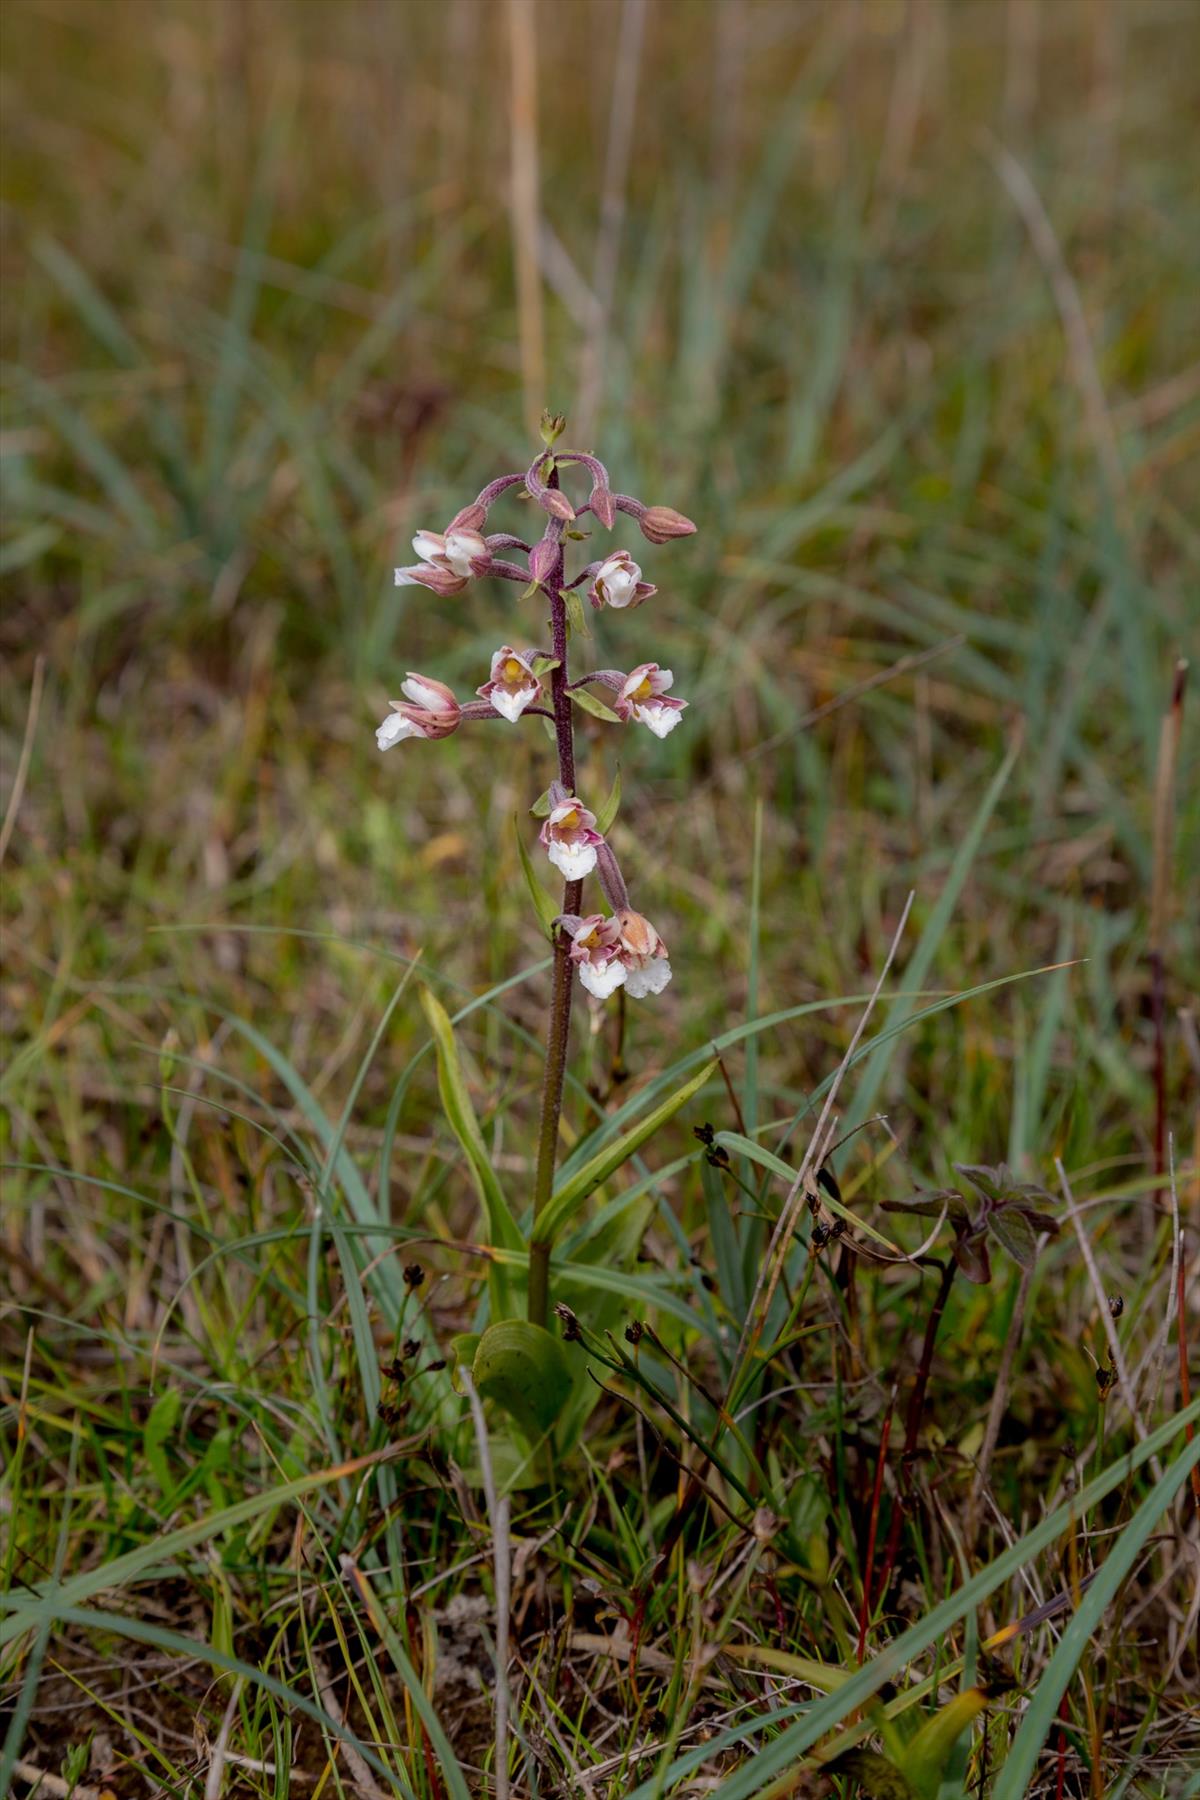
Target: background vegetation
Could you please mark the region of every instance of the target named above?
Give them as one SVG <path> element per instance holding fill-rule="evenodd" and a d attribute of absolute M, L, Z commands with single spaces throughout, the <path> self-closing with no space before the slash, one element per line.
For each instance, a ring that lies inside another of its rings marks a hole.
<path fill-rule="evenodd" d="M 511 590 L 482 582 L 453 602 L 389 584 L 416 526 L 439 526 L 496 471 L 526 463 L 540 405 L 564 409 L 624 488 L 696 518 L 699 536 L 643 558 L 657 599 L 599 638 L 612 660 L 668 663 L 691 710 L 668 742 L 624 734 L 617 845 L 673 954 L 673 986 L 631 1012 L 617 1080 L 611 1026 L 576 1020 L 568 1148 L 725 1033 L 724 1072 L 608 1188 L 655 1202 L 619 1316 L 658 1333 L 637 1355 L 676 1417 L 618 1376 L 552 1488 L 513 1493 L 512 1782 L 516 1794 L 885 1792 L 879 1766 L 818 1772 L 839 1728 L 887 1750 L 865 1692 L 811 1704 L 856 1664 L 866 1575 L 871 1679 L 914 1717 L 971 1685 L 978 1643 L 1060 1593 L 1069 1603 L 994 1652 L 985 1708 L 954 1747 L 943 1793 L 1185 1793 L 1196 1749 L 1198 1523 L 1187 1491 L 1118 1462 L 1147 1431 L 1172 1465 L 1200 1206 L 1196 1101 L 1197 734 L 1186 710 L 1168 805 L 1174 661 L 1197 637 L 1200 384 L 1194 160 L 1200 15 L 1191 0 L 869 0 L 838 6 L 757 0 L 541 1 L 12 0 L 4 15 L 4 873 L 3 1542 L 7 1780 L 47 1795 L 495 1792 L 492 1534 L 469 1413 L 434 1365 L 474 1315 L 482 1280 L 475 1196 L 438 1102 L 428 1028 L 406 958 L 447 1005 L 495 1168 L 519 1200 L 533 1158 L 547 977 L 512 826 L 549 779 L 541 733 L 471 733 L 378 758 L 371 730 L 408 667 L 471 691 L 514 626 Z M 1061 1228 L 1028 1276 L 1000 1249 L 988 1285 L 951 1285 L 912 1459 L 901 1453 L 938 1271 L 827 1246 L 748 1432 L 790 1514 L 746 1535 L 746 1507 L 718 1471 L 667 1566 L 648 1581 L 676 1508 L 687 1426 L 708 1442 L 752 1268 L 738 1261 L 786 1189 L 744 1153 L 713 1170 L 691 1128 L 735 1130 L 798 1165 L 817 1092 L 838 1066 L 911 891 L 916 896 L 884 1002 L 840 1099 L 843 1129 L 872 1120 L 834 1158 L 846 1202 L 912 1253 L 936 1223 L 879 1210 L 964 1163 L 1001 1163 L 1049 1191 Z M 511 150 L 540 162 L 540 231 L 513 230 L 508 184 Z M 1006 1564 L 996 1559 L 1110 1465 L 1119 1483 Z M 613 741 L 588 721 L 582 791 L 607 791 Z M 1125 1380 L 1099 1395 L 1113 1298 Z M 1152 951 L 1165 968 L 1162 1076 L 1156 1070 Z M 1059 1644 L 1076 1672 L 1061 1704 L 1045 1676 Z M 937 1603 L 990 1569 L 997 1577 L 946 1618 Z M 393 1443 L 401 1453 L 353 1476 L 338 1465 Z M 1000 1438 L 976 1481 L 996 1387 Z"/>

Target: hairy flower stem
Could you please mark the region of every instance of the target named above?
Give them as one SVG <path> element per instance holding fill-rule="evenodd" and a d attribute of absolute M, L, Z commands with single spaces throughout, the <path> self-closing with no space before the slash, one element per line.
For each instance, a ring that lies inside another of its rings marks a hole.
<path fill-rule="evenodd" d="M 548 1321 L 550 1244 L 537 1241 L 537 1223 L 550 1198 L 553 1186 L 561 1111 L 573 987 L 568 938 L 561 929 L 555 935 L 551 1009 L 547 1042 L 533 1210 L 535 1236 L 530 1248 L 528 1298 L 528 1320 L 545 1328 Z M 550 680 L 560 780 L 569 794 L 575 793 L 575 777 L 572 709 L 568 691 L 568 644 L 566 607 L 561 595 L 564 572 L 560 530 L 551 525 L 560 545 L 558 557 L 544 584 L 550 596 L 553 654 L 559 665 L 551 671 Z M 578 913 L 582 901 L 582 881 L 565 882 L 562 913 Z M 551 485 L 557 485 L 557 471 L 551 476 Z"/>

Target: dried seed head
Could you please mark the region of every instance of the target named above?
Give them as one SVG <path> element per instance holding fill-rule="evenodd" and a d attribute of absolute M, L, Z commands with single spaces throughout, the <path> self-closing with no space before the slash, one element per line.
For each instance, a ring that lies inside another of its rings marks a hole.
<path fill-rule="evenodd" d="M 582 1330 L 577 1317 L 569 1307 L 562 1303 L 557 1303 L 553 1309 L 562 1326 L 562 1334 L 564 1341 L 582 1341 Z"/>
<path fill-rule="evenodd" d="M 414 1262 L 405 1266 L 403 1270 L 403 1278 L 407 1286 L 411 1289 L 415 1289 L 421 1286 L 425 1279 L 425 1269 L 418 1263 Z"/>

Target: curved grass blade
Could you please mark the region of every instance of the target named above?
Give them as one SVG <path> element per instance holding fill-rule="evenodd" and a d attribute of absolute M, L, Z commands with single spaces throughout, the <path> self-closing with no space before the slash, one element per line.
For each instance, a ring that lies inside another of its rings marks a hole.
<path fill-rule="evenodd" d="M 1200 1417 L 1200 1397 L 1088 1483 L 1068 1502 L 1042 1521 L 886 1647 L 831 1696 L 814 1704 L 713 1792 L 718 1800 L 750 1800 L 773 1780 L 791 1769 L 801 1756 L 858 1709 L 957 1622 L 1050 1545 L 1100 1499 L 1127 1480 L 1138 1468 Z M 678 1781 L 720 1750 L 737 1746 L 745 1734 L 734 1729 L 680 1760 L 666 1774 Z M 646 1800 L 671 1790 L 653 1780 L 638 1785 L 626 1800 Z M 1181 1482 L 1200 1450 L 1198 1437 L 1166 1474 L 1170 1478 L 1182 1467 Z M 764 1715 L 760 1724 L 770 1725 L 770 1715 Z"/>
<path fill-rule="evenodd" d="M 1200 1460 L 1200 1437 L 1189 1442 L 1166 1470 L 1120 1534 L 1067 1625 L 1046 1670 L 1042 1674 L 993 1790 L 993 1800 L 1019 1800 L 1026 1793 L 1042 1746 L 1058 1712 L 1059 1703 L 1087 1645 L 1160 1519 Z"/>
<path fill-rule="evenodd" d="M 615 1142 L 597 1154 L 555 1192 L 535 1226 L 533 1241 L 552 1244 L 562 1228 L 585 1199 L 611 1175 L 710 1080 L 717 1065 L 711 1061 L 702 1070 Z"/>

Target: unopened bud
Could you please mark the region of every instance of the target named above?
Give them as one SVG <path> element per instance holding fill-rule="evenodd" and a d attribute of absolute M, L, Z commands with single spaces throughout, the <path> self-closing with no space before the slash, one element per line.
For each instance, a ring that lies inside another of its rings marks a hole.
<path fill-rule="evenodd" d="M 697 529 L 695 523 L 670 507 L 654 506 L 646 509 L 639 519 L 640 528 L 645 538 L 653 544 L 660 545 L 676 538 L 694 534 Z"/>
<path fill-rule="evenodd" d="M 591 510 L 599 522 L 607 529 L 612 529 L 615 519 L 615 505 L 612 493 L 607 487 L 597 485 L 592 491 L 590 498 Z"/>
<path fill-rule="evenodd" d="M 539 584 L 549 578 L 558 563 L 560 552 L 558 546 L 544 537 L 534 545 L 530 555 L 529 568 L 532 581 Z"/>
<path fill-rule="evenodd" d="M 487 519 L 487 509 L 477 502 L 473 502 L 457 513 L 448 526 L 446 532 L 447 537 L 452 532 L 467 530 L 482 533 Z"/>
<path fill-rule="evenodd" d="M 566 419 L 564 414 L 553 414 L 547 409 L 542 412 L 539 424 L 539 431 L 543 441 L 548 448 L 563 434 L 566 426 Z"/>
<path fill-rule="evenodd" d="M 576 513 L 568 497 L 561 490 L 547 487 L 538 496 L 539 502 L 548 514 L 567 523 L 574 521 Z"/>

